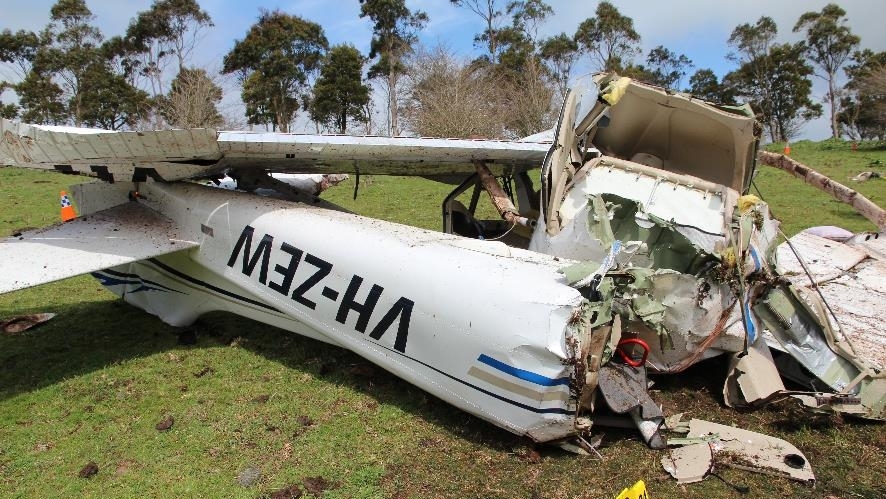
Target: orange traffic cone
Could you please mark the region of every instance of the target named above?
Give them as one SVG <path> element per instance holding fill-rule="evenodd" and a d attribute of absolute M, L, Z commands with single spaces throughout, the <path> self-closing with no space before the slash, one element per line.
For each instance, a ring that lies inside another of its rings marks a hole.
<path fill-rule="evenodd" d="M 73 207 L 71 202 L 68 197 L 66 191 L 60 191 L 60 197 L 61 211 L 60 213 L 62 221 L 66 222 L 76 218 L 76 214 Z"/>
<path fill-rule="evenodd" d="M 784 155 L 789 156 L 791 153 L 791 148 L 789 142 L 786 142 L 785 145 L 783 152 Z"/>

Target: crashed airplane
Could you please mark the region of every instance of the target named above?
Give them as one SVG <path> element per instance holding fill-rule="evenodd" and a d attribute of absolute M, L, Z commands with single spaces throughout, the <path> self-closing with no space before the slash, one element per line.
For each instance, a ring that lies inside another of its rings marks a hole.
<path fill-rule="evenodd" d="M 552 141 L 503 141 L 332 136 L 186 130 L 115 132 L 2 122 L 1 160 L 11 165 L 91 175 L 103 180 L 71 188 L 81 217 L 49 228 L 15 234 L 0 245 L 0 293 L 89 272 L 120 297 L 175 326 L 188 326 L 204 313 L 223 310 L 346 348 L 449 403 L 511 432 L 576 450 L 589 450 L 588 438 L 602 411 L 631 419 L 652 448 L 665 448 L 664 415 L 647 392 L 647 373 L 678 373 L 702 359 L 724 354 L 732 358 L 723 393 L 729 406 L 755 406 L 792 396 L 814 410 L 834 411 L 883 420 L 886 379 L 878 366 L 856 354 L 820 288 L 806 266 L 786 273 L 779 259 L 793 257 L 778 247 L 778 224 L 763 201 L 749 194 L 760 132 L 748 107 L 720 107 L 612 75 L 597 75 L 568 93 Z M 416 175 L 459 185 L 442 201 L 443 233 L 357 216 L 316 197 L 316 190 L 279 179 L 278 173 L 329 174 L 341 173 Z M 853 265 L 877 259 L 867 267 L 883 270 L 884 239 L 867 236 L 838 243 L 856 251 Z M 275 198 L 219 189 L 199 183 L 229 175 L 242 191 L 274 190 Z M 485 190 L 499 213 L 486 220 L 477 205 Z"/>

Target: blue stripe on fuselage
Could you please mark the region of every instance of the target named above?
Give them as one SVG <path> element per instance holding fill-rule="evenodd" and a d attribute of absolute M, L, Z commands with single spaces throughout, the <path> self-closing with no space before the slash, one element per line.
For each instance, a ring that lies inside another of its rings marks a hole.
<path fill-rule="evenodd" d="M 482 353 L 477 360 L 500 371 L 528 382 L 543 386 L 569 385 L 570 381 L 569 377 L 559 378 L 551 378 L 529 371 L 514 367 L 492 358 Z"/>

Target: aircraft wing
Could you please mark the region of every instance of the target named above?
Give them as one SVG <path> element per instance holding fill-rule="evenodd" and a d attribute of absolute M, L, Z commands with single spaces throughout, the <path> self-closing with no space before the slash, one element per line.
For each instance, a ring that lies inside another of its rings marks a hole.
<path fill-rule="evenodd" d="M 14 234 L 0 244 L 0 293 L 21 289 L 115 266 L 199 246 L 197 242 L 184 240 L 179 237 L 182 232 L 173 222 L 154 211 L 138 203 L 130 202 L 84 217 L 45 228 Z"/>
<path fill-rule="evenodd" d="M 86 174 L 112 181 L 142 180 L 148 176 L 161 180 L 170 181 L 215 175 L 234 170 L 257 169 L 273 172 L 306 173 L 347 173 L 434 176 L 473 173 L 475 160 L 484 160 L 495 174 L 539 167 L 551 145 L 539 142 L 396 137 L 367 137 L 278 133 L 222 132 L 206 129 L 147 131 L 112 131 L 66 127 L 28 125 L 2 119 L 0 123 L 0 164 Z"/>

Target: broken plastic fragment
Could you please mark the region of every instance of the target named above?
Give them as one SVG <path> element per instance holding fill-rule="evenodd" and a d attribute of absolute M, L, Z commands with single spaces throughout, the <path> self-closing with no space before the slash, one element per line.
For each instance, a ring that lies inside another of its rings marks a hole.
<path fill-rule="evenodd" d="M 710 472 L 713 465 L 713 455 L 709 443 L 696 443 L 671 450 L 661 458 L 661 462 L 664 469 L 681 484 L 701 481 Z"/>
<path fill-rule="evenodd" d="M 751 431 L 696 419 L 690 422 L 690 430 L 686 438 L 712 438 L 708 443 L 696 443 L 672 450 L 661 459 L 664 469 L 681 483 L 699 481 L 717 465 L 788 478 L 814 484 L 815 478 L 807 459 L 799 449 L 784 440 Z M 682 439 L 675 439 L 675 443 L 679 443 Z"/>

